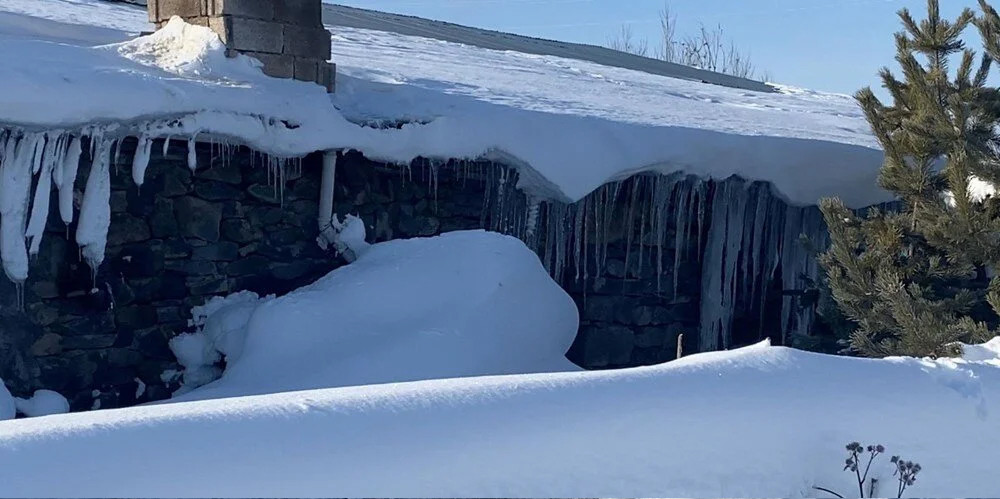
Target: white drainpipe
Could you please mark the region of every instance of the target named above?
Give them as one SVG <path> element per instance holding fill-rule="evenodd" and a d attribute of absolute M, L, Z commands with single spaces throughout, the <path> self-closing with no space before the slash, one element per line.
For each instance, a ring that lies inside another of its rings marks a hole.
<path fill-rule="evenodd" d="M 331 224 L 333 215 L 337 158 L 337 151 L 324 151 L 323 162 L 322 183 L 320 197 L 318 220 L 318 224 L 320 232 L 319 243 L 324 248 L 334 241 L 335 233 Z"/>

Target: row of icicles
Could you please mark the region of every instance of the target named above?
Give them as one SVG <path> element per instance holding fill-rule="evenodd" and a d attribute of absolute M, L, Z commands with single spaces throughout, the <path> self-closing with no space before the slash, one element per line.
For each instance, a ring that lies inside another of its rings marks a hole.
<path fill-rule="evenodd" d="M 800 240 L 805 235 L 815 248 L 825 248 L 829 239 L 820 211 L 814 207 L 795 207 L 775 196 L 768 184 L 748 181 L 735 177 L 721 181 L 707 181 L 694 176 L 643 174 L 605 184 L 580 201 L 568 204 L 522 195 L 516 187 L 516 172 L 499 164 L 458 164 L 457 178 L 481 178 L 485 186 L 482 228 L 517 236 L 538 253 L 543 264 L 558 283 L 585 282 L 603 279 L 608 271 L 609 245 L 620 242 L 624 247 L 624 279 L 631 280 L 655 275 L 655 293 L 668 301 L 677 299 L 684 285 L 680 282 L 682 265 L 700 265 L 700 348 L 704 350 L 731 348 L 735 316 L 753 311 L 762 315 L 771 285 L 779 280 L 782 290 L 799 290 L 818 282 L 820 271 L 815 252 Z M 764 317 L 757 317 L 761 337 L 773 335 L 785 345 L 792 335 L 807 335 L 812 326 L 813 310 L 801 307 L 793 295 L 782 296 L 780 324 L 781 331 L 763 331 Z"/>
<path fill-rule="evenodd" d="M 0 129 L 0 257 L 5 275 L 18 286 L 18 304 L 24 303 L 22 287 L 29 274 L 29 259 L 38 254 L 48 217 L 52 191 L 56 189 L 60 218 L 67 228 L 78 218 L 75 236 L 82 258 L 90 267 L 94 275 L 104 260 L 111 217 L 110 207 L 112 162 L 117 165 L 122 138 L 105 136 L 106 130 L 94 126 L 76 134 L 62 130 L 31 132 L 14 129 Z M 155 137 L 140 134 L 132 161 L 131 172 L 134 183 L 139 187 L 143 185 Z M 301 167 L 299 162 L 268 156 L 266 160 L 269 181 L 275 189 L 276 198 L 282 195 L 286 166 Z M 89 156 L 92 162 L 79 206 L 79 215 L 75 214 L 74 189 L 85 143 L 89 145 Z M 195 135 L 187 138 L 187 165 L 193 172 L 198 168 Z M 172 138 L 168 137 L 163 142 L 163 154 L 166 155 Z M 231 155 L 231 147 L 226 143 L 223 150 Z"/>

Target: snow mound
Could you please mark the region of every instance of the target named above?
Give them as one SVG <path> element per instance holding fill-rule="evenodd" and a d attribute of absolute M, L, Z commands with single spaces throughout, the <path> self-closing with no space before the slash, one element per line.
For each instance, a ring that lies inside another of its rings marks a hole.
<path fill-rule="evenodd" d="M 344 388 L 74 414 L 42 421 L 29 419 L 0 423 L 0 478 L 5 496 L 141 496 L 510 497 L 817 497 L 816 485 L 851 494 L 853 475 L 843 471 L 844 445 L 852 441 L 884 444 L 889 452 L 920 463 L 924 469 L 908 497 L 987 497 L 996 495 L 995 457 L 1000 441 L 1000 366 L 979 362 L 943 362 L 914 359 L 872 360 L 819 355 L 783 348 L 760 345 L 739 350 L 696 355 L 664 365 L 627 370 L 468 378 Z M 881 496 L 895 494 L 890 460 L 882 457 L 873 468 Z M 60 480 L 47 480 L 52 469 L 60 469 Z"/>
<path fill-rule="evenodd" d="M 963 354 L 961 357 L 967 361 L 976 362 L 996 362 L 1000 363 L 1000 337 L 997 337 L 985 343 L 976 345 L 962 345 Z"/>
<path fill-rule="evenodd" d="M 16 415 L 16 410 L 15 401 L 1 378 L 0 380 L 0 421 L 11 419 L 14 419 Z"/>
<path fill-rule="evenodd" d="M 258 298 L 250 292 L 214 300 L 196 312 L 194 324 L 203 326 L 197 334 L 180 336 L 171 345 L 185 369 L 185 387 L 174 400 L 185 401 L 310 389 L 468 376 L 579 370 L 564 357 L 578 330 L 578 314 L 574 302 L 549 276 L 534 253 L 516 238 L 482 231 L 452 232 L 437 237 L 391 241 L 370 246 L 356 261 L 287 296 Z M 222 379 L 200 388 L 195 388 L 222 353 L 228 362 Z M 195 377 L 194 384 L 187 379 L 189 370 Z"/>
<path fill-rule="evenodd" d="M 37 390 L 30 399 L 23 399 L 19 398 L 15 399 L 16 408 L 18 412 L 28 417 L 36 417 L 59 414 L 64 414 L 70 411 L 69 401 L 59 393 L 49 390 Z"/>
<path fill-rule="evenodd" d="M 248 74 L 260 67 L 260 63 L 245 56 L 226 58 L 226 48 L 217 35 L 210 28 L 188 24 L 182 18 L 174 16 L 164 27 L 152 34 L 109 47 L 117 50 L 119 54 L 128 59 L 147 66 L 159 68 L 178 75 L 185 76 L 209 77 L 218 74 L 226 78 L 242 69 Z"/>

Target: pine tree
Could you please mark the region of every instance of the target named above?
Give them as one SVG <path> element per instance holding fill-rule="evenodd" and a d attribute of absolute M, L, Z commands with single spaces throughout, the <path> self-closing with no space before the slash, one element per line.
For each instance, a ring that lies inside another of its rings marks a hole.
<path fill-rule="evenodd" d="M 821 206 L 831 233 L 832 247 L 821 258 L 833 296 L 840 308 L 857 326 L 850 336 L 851 349 L 863 355 L 878 357 L 890 355 L 943 356 L 959 354 L 956 342 L 978 341 L 988 337 L 1000 318 L 1000 277 L 990 281 L 986 275 L 1000 263 L 1000 199 L 978 196 L 970 190 L 970 183 L 1000 185 L 1000 167 L 994 147 L 998 144 L 995 130 L 1000 122 L 1000 101 L 997 90 L 986 85 L 992 59 L 1000 56 L 1000 16 L 982 0 L 983 17 L 978 18 L 966 8 L 953 23 L 941 18 L 937 0 L 928 0 L 928 18 L 918 24 L 906 9 L 899 12 L 904 30 L 896 35 L 897 61 L 902 69 L 902 80 L 885 67 L 879 76 L 893 100 L 892 106 L 885 106 L 868 87 L 855 95 L 886 154 L 878 182 L 899 197 L 898 209 L 886 210 L 873 209 L 863 218 L 836 200 L 824 200 Z M 987 52 L 977 63 L 975 53 L 964 46 L 960 35 L 974 22 L 979 29 Z M 949 66 L 956 59 L 959 63 L 952 78 Z"/>

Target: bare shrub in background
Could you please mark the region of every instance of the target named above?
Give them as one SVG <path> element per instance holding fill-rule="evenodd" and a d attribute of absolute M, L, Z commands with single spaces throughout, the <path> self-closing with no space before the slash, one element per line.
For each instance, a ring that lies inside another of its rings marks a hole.
<path fill-rule="evenodd" d="M 669 3 L 665 3 L 664 7 L 659 13 L 660 36 L 651 53 L 648 40 L 638 38 L 631 25 L 623 25 L 617 33 L 608 39 L 607 47 L 618 51 L 698 68 L 744 78 L 766 81 L 771 78 L 769 72 L 759 70 L 753 62 L 748 51 L 743 50 L 732 39 L 728 39 L 721 24 L 711 29 L 702 24 L 696 33 L 680 37 L 677 28 L 677 16 L 671 9 Z"/>

